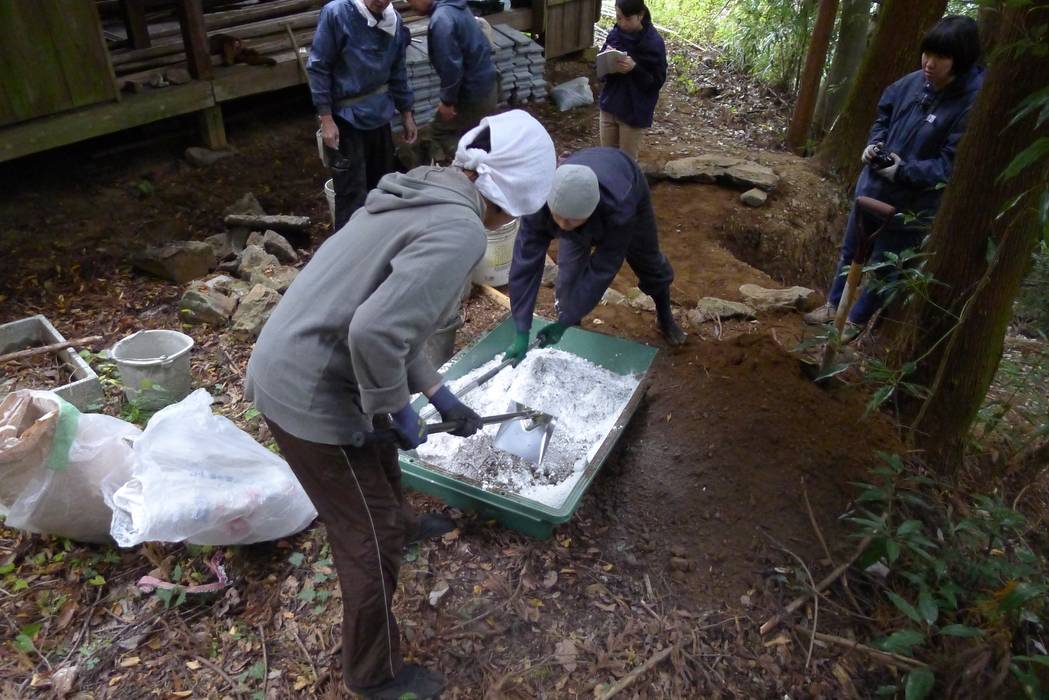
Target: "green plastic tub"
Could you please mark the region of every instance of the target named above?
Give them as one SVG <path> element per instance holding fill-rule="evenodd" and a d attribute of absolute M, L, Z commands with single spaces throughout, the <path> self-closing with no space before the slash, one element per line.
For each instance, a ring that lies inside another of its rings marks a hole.
<path fill-rule="evenodd" d="M 584 358 L 615 373 L 640 375 L 641 381 L 570 494 L 559 508 L 553 508 L 542 503 L 500 490 L 485 490 L 474 480 L 448 472 L 419 458 L 414 453 L 400 452 L 400 461 L 404 485 L 408 488 L 431 495 L 456 508 L 477 512 L 483 518 L 494 519 L 504 526 L 532 537 L 544 539 L 551 535 L 554 527 L 570 519 L 590 484 L 635 412 L 648 386 L 647 373 L 658 350 L 640 343 L 574 328 L 566 332 L 557 348 Z M 452 360 L 444 377 L 455 379 L 486 363 L 505 350 L 513 340 L 515 331 L 512 320 L 508 318 L 490 332 L 459 352 Z M 416 400 L 416 409 L 421 410 L 426 402 L 423 396 Z M 548 322 L 537 318 L 532 333 Z"/>

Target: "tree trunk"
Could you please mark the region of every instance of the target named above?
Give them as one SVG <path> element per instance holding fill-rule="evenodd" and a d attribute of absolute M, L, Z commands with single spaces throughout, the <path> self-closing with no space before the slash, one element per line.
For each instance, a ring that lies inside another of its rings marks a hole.
<path fill-rule="evenodd" d="M 980 7 L 977 18 L 980 35 L 983 60 L 986 61 L 991 55 L 995 46 L 995 42 L 999 32 L 1002 14 L 1002 8 L 1000 2 L 993 5 Z"/>
<path fill-rule="evenodd" d="M 813 131 L 817 137 L 821 136 L 829 129 L 840 112 L 846 96 L 856 74 L 866 48 L 868 33 L 870 26 L 870 10 L 871 0 L 843 0 L 842 4 L 837 42 L 828 73 L 822 84 L 813 124 Z"/>
<path fill-rule="evenodd" d="M 860 157 L 876 114 L 877 104 L 884 89 L 902 76 L 919 67 L 919 49 L 921 38 L 942 16 L 948 0 L 884 0 L 879 16 L 877 30 L 861 64 L 859 72 L 850 90 L 841 116 L 820 147 L 817 156 L 825 168 L 840 175 L 847 182 L 854 182 L 861 168 Z"/>
<path fill-rule="evenodd" d="M 839 0 L 820 0 L 817 17 L 806 57 L 804 69 L 801 78 L 799 91 L 786 139 L 788 148 L 800 154 L 807 141 L 817 94 L 826 58 L 827 50 L 833 30 Z"/>
<path fill-rule="evenodd" d="M 931 389 L 931 395 L 921 407 L 911 407 L 914 444 L 927 452 L 931 463 L 947 470 L 958 467 L 964 441 L 998 367 L 1012 306 L 1039 239 L 1038 200 L 1049 186 L 1049 163 L 1045 157 L 1006 181 L 999 177 L 1016 156 L 1037 139 L 1049 135 L 1049 123 L 1036 128 L 1034 115 L 1006 128 L 1021 100 L 1044 86 L 1049 70 L 1049 55 L 1028 50 L 1020 55 L 994 61 L 971 113 L 969 126 L 956 154 L 955 172 L 931 231 L 927 270 L 937 282 L 929 289 L 929 300 L 914 299 L 904 314 L 903 325 L 894 342 L 895 359 L 911 359 L 918 364 L 912 380 Z M 1049 0 L 1037 0 L 1031 6 L 1004 11 L 998 45 L 1011 46 L 1036 34 L 1028 33 L 1033 26 L 1049 24 Z M 1018 204 L 1009 206 L 1024 193 Z"/>

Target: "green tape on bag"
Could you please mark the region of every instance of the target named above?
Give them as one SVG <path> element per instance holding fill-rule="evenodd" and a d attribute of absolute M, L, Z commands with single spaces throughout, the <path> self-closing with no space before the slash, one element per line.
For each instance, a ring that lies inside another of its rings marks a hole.
<path fill-rule="evenodd" d="M 47 468 L 57 471 L 63 471 L 67 469 L 72 445 L 76 436 L 80 412 L 75 406 L 60 398 L 56 397 L 59 403 L 59 417 L 51 449 L 45 462 Z"/>

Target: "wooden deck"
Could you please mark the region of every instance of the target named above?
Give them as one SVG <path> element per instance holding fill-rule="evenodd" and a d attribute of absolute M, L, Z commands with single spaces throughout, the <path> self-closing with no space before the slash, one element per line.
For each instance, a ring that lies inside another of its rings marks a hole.
<path fill-rule="evenodd" d="M 137 94 L 124 94 L 119 101 L 85 107 L 0 128 L 0 162 L 185 114 L 201 112 L 202 132 L 207 146 L 220 147 L 226 145 L 219 106 L 224 102 L 247 96 L 305 84 L 305 79 L 294 52 L 288 51 L 274 56 L 278 63 L 274 66 L 237 65 L 213 68 L 213 78 L 155 89 L 149 89 Z M 532 31 L 533 15 L 531 9 L 513 9 L 484 18 L 493 24 L 508 24 L 522 31 Z"/>

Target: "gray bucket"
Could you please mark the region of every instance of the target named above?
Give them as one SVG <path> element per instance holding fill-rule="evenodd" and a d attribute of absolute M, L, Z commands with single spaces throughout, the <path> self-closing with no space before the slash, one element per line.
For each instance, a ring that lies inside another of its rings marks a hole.
<path fill-rule="evenodd" d="M 127 399 L 145 410 L 157 410 L 184 398 L 191 391 L 190 350 L 194 344 L 193 338 L 177 331 L 165 330 L 146 330 L 137 332 L 119 341 L 111 350 L 111 356 L 117 366 Z"/>
<path fill-rule="evenodd" d="M 428 340 L 424 350 L 434 367 L 441 367 L 453 356 L 456 334 L 459 329 L 464 325 L 464 320 L 461 315 L 456 315 L 448 324 L 434 333 Z"/>

